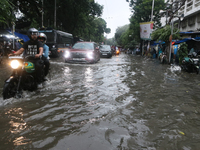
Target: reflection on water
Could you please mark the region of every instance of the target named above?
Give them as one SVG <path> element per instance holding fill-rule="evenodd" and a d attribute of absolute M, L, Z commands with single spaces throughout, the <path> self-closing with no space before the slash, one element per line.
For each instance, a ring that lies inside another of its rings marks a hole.
<path fill-rule="evenodd" d="M 22 136 L 21 137 L 15 138 L 14 142 L 13 140 L 14 145 L 20 146 L 21 145 L 25 145 L 29 143 L 31 143 L 31 141 L 30 140 L 25 138 Z"/>
<path fill-rule="evenodd" d="M 85 73 L 85 84 L 84 82 L 86 88 L 87 87 L 92 87 L 90 88 L 94 87 L 93 83 L 92 82 L 94 77 L 93 76 L 93 69 L 91 67 L 87 67 L 89 68 L 86 68 Z"/>
<path fill-rule="evenodd" d="M 7 140 L 9 141 L 13 141 L 13 144 L 18 146 L 20 145 L 24 145 L 30 143 L 31 141 L 22 136 L 20 136 L 21 132 L 27 129 L 27 125 L 23 118 L 24 116 L 22 109 L 23 108 L 12 108 L 8 110 L 5 113 L 5 114 L 10 121 L 9 122 L 9 126 L 10 124 L 8 131 L 12 134 L 10 135 L 11 137 Z M 19 137 L 16 137 L 13 139 L 11 135 L 16 135 Z"/>

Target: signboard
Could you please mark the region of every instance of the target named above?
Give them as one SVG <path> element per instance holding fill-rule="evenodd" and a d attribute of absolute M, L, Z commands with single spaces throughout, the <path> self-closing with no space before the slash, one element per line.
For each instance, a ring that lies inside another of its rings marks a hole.
<path fill-rule="evenodd" d="M 144 23 L 140 23 L 140 38 L 144 40 L 151 40 L 151 36 L 153 28 L 153 23 L 155 22 L 142 22 Z"/>

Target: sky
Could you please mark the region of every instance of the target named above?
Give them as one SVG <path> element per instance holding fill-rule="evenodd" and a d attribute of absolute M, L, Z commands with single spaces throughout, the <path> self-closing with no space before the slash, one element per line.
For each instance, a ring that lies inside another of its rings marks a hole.
<path fill-rule="evenodd" d="M 113 38 L 115 34 L 117 28 L 125 25 L 130 23 L 129 21 L 129 17 L 130 19 L 132 13 L 131 12 L 129 5 L 129 3 L 124 0 L 95 0 L 95 2 L 99 4 L 104 6 L 103 13 L 101 17 L 107 22 L 107 28 L 110 28 L 111 30 L 110 34 L 106 34 L 103 36 L 106 36 L 108 38 Z"/>

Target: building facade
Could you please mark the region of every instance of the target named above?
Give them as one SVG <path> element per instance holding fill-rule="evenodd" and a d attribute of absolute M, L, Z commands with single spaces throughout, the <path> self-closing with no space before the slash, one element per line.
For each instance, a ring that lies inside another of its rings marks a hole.
<path fill-rule="evenodd" d="M 183 21 L 180 22 L 180 31 L 183 32 L 191 31 L 195 32 L 196 31 L 200 31 L 200 0 L 186 0 L 185 5 L 181 7 L 182 8 L 178 11 L 178 15 L 181 16 L 183 14 L 184 14 L 184 18 Z"/>

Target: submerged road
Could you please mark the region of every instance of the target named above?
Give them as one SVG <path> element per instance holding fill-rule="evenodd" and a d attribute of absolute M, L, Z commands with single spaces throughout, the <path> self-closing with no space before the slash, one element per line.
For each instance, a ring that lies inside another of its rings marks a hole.
<path fill-rule="evenodd" d="M 157 60 L 134 55 L 128 55 L 123 53 L 118 56 L 114 56 L 110 59 L 102 58 L 97 64 L 71 64 L 65 63 L 61 58 L 51 59 L 51 72 L 49 78 L 52 78 L 43 87 L 34 92 L 29 92 L 25 91 L 21 99 L 11 98 L 5 101 L 0 94 L 0 149 L 5 150 L 18 149 L 67 150 L 148 150 L 194 150 L 199 149 L 200 145 L 200 81 L 200 75 L 182 72 L 178 66 L 162 65 Z M 0 92 L 3 88 L 4 81 L 10 74 L 7 64 L 0 64 Z"/>

